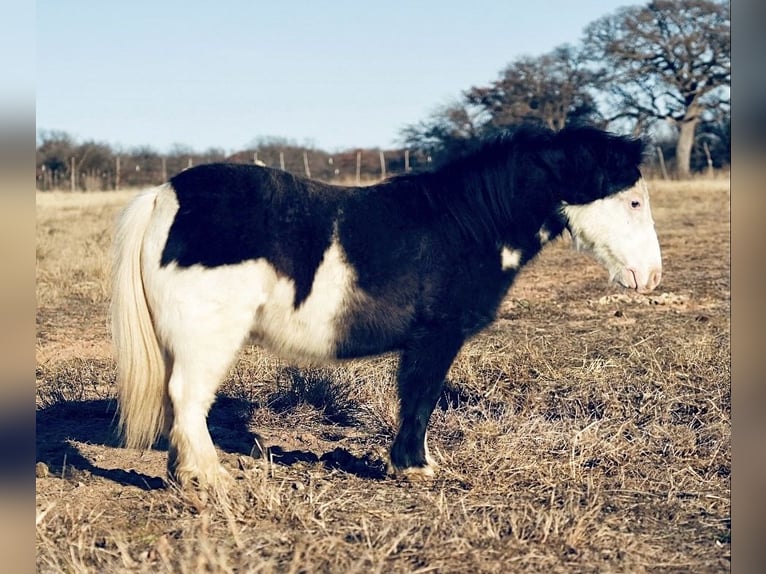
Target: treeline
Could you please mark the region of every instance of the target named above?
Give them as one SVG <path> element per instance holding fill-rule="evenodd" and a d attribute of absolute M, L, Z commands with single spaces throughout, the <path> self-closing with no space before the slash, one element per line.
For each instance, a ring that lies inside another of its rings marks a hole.
<path fill-rule="evenodd" d="M 114 149 L 108 144 L 91 141 L 77 142 L 68 134 L 61 132 L 44 132 L 38 137 L 37 154 L 36 186 L 39 191 L 59 190 L 92 191 L 147 187 L 162 183 L 175 174 L 194 165 L 220 161 L 266 165 L 333 183 L 351 185 L 380 179 L 387 176 L 429 169 L 455 150 L 449 147 L 420 149 L 401 148 L 382 150 L 378 148 L 349 150 L 333 153 L 272 138 L 268 141 L 231 154 L 215 147 L 202 152 L 178 146 L 165 155 L 147 147 L 139 147 L 127 151 Z M 729 168 L 731 155 L 730 122 L 728 113 L 722 122 L 705 122 L 700 126 L 690 158 L 691 170 L 697 174 Z M 654 139 L 645 163 L 645 176 L 666 179 L 675 177 L 677 139 L 671 132 Z"/>
<path fill-rule="evenodd" d="M 201 152 L 178 145 L 168 153 L 163 154 L 148 147 L 139 147 L 126 151 L 113 149 L 109 144 L 91 141 L 77 142 L 69 134 L 62 132 L 42 132 L 38 135 L 37 150 L 37 189 L 43 191 L 59 189 L 85 191 L 146 187 L 162 183 L 175 174 L 194 165 L 215 162 L 257 163 L 330 182 L 345 184 L 354 184 L 428 167 L 429 158 L 425 152 L 406 149 L 355 149 L 334 153 L 304 146 L 279 138 L 262 138 L 247 148 L 229 155 L 224 150 L 213 148 Z"/>

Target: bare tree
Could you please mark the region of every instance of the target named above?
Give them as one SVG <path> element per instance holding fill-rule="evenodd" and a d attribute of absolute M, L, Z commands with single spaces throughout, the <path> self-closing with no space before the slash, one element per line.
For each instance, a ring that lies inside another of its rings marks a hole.
<path fill-rule="evenodd" d="M 511 63 L 500 75 L 499 79 L 487 86 L 472 87 L 464 92 L 460 100 L 438 109 L 425 120 L 406 127 L 400 132 L 402 140 L 408 145 L 446 158 L 460 153 L 479 137 L 516 124 L 532 121 L 542 123 L 553 129 L 560 129 L 569 123 L 588 121 L 598 123 L 599 115 L 594 101 L 588 89 L 593 85 L 593 74 L 577 50 L 570 46 L 562 46 L 540 57 L 523 57 Z"/>
<path fill-rule="evenodd" d="M 70 177 L 71 158 L 76 155 L 76 143 L 70 135 L 61 131 L 51 131 L 43 130 L 37 134 L 37 174 L 38 184 L 41 189 L 49 189 L 57 187 Z"/>
<path fill-rule="evenodd" d="M 665 119 L 678 129 L 676 149 L 676 170 L 681 178 L 690 174 L 690 159 L 695 140 L 695 130 L 706 114 L 729 103 L 730 69 L 730 8 L 728 2 L 705 0 L 654 0 L 647 5 L 623 8 L 590 24 L 585 31 L 584 48 L 598 68 L 601 87 L 608 96 L 614 112 L 605 116 L 608 122 L 627 119 L 632 121 L 636 131 L 641 131 L 647 122 Z"/>
<path fill-rule="evenodd" d="M 588 90 L 593 83 L 593 73 L 587 67 L 583 58 L 575 48 L 565 45 L 539 57 L 523 57 L 511 63 L 501 74 L 499 79 L 488 86 L 471 88 L 465 94 L 468 103 L 483 109 L 486 123 L 496 129 L 526 121 L 540 122 L 555 130 L 561 129 L 568 123 L 586 121 L 597 122 L 598 116 L 594 100 Z"/>
<path fill-rule="evenodd" d="M 80 188 L 86 191 L 101 190 L 106 189 L 111 185 L 111 181 L 114 176 L 114 155 L 108 144 L 91 141 L 87 141 L 77 146 L 75 153 L 75 176 Z"/>

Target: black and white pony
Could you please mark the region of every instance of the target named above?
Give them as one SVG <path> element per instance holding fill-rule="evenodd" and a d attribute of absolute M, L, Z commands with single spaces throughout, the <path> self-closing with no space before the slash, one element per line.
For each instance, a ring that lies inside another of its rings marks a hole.
<path fill-rule="evenodd" d="M 118 370 L 120 428 L 126 447 L 148 448 L 162 435 L 169 439 L 168 475 L 181 483 L 216 484 L 224 475 L 205 421 L 218 388 L 243 343 L 249 339 L 287 358 L 326 361 L 399 351 L 398 391 L 400 403 L 399 429 L 389 454 L 392 472 L 429 476 L 434 472 L 426 443 L 426 429 L 449 367 L 465 340 L 489 324 L 518 271 L 550 240 L 569 230 L 576 248 L 593 253 L 619 285 L 648 293 L 660 283 L 661 257 L 646 186 L 639 172 L 643 143 L 583 126 L 554 132 L 541 128 L 525 128 L 494 138 L 475 151 L 432 172 L 396 177 L 366 188 L 339 187 L 259 166 L 224 164 L 201 165 L 178 174 L 167 183 L 138 195 L 120 217 L 114 245 L 112 323 Z"/>

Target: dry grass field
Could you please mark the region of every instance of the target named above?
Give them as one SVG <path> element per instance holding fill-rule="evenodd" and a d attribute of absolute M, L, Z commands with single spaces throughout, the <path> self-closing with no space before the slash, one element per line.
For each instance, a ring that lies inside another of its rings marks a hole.
<path fill-rule="evenodd" d="M 37 568 L 39 572 L 548 572 L 724 572 L 730 569 L 731 400 L 730 395 L 730 196 L 728 179 L 676 183 L 652 182 L 652 203 L 664 260 L 663 284 L 646 297 L 606 285 L 606 274 L 595 262 L 571 250 L 567 238 L 553 243 L 519 275 L 494 325 L 466 345 L 449 373 L 447 387 L 431 420 L 429 443 L 440 470 L 431 482 L 411 482 L 385 477 L 383 460 L 396 428 L 394 356 L 322 366 L 288 364 L 256 347 L 245 347 L 210 414 L 210 429 L 225 465 L 236 479 L 226 499 L 209 499 L 163 486 L 166 451 L 137 452 L 120 448 L 113 435 L 115 373 L 107 330 L 109 292 L 107 262 L 113 219 L 132 193 L 46 194 L 37 195 Z M 250 457 L 255 435 L 269 447 L 266 458 Z"/>

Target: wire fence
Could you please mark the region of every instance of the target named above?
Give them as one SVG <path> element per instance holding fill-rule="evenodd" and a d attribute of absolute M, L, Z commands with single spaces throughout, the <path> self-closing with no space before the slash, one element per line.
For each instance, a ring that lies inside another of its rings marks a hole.
<path fill-rule="evenodd" d="M 223 161 L 272 167 L 303 176 L 343 185 L 359 185 L 391 176 L 429 169 L 432 159 L 427 153 L 408 149 L 396 150 L 357 150 L 331 154 L 323 151 L 296 149 L 277 149 L 249 150 L 226 156 L 221 153 L 175 155 L 117 155 L 88 162 L 87 153 L 80 156 L 71 155 L 67 162 L 38 162 L 36 178 L 36 188 L 41 191 L 57 190 L 78 191 L 103 191 L 152 186 L 163 183 L 175 174 L 196 165 Z"/>

